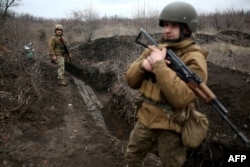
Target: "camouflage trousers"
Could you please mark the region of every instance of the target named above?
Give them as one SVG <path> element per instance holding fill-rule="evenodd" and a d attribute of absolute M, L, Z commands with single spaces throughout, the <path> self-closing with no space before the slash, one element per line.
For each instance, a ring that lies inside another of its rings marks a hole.
<path fill-rule="evenodd" d="M 135 126 L 130 135 L 129 141 L 125 155 L 126 160 L 127 164 L 127 167 L 142 167 L 143 165 L 144 158 L 145 158 L 148 152 L 150 152 L 153 146 L 156 146 L 158 151 L 161 162 L 161 166 L 164 167 L 182 167 L 186 160 L 186 148 L 182 145 L 181 136 L 180 134 L 173 131 L 164 130 L 158 129 L 150 129 L 148 128 L 138 121 Z"/>
<path fill-rule="evenodd" d="M 58 75 L 57 79 L 64 79 L 65 65 L 65 58 L 62 56 L 57 56 L 57 60 L 58 70 Z"/>

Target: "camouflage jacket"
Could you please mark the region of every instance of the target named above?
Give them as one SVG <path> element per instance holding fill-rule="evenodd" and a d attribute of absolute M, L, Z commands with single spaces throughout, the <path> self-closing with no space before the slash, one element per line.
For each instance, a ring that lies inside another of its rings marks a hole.
<path fill-rule="evenodd" d="M 61 43 L 60 38 L 65 38 L 62 36 L 53 35 L 50 39 L 49 44 L 49 54 L 51 57 L 56 56 L 64 56 L 65 53 L 63 47 L 64 49 L 62 42 Z"/>

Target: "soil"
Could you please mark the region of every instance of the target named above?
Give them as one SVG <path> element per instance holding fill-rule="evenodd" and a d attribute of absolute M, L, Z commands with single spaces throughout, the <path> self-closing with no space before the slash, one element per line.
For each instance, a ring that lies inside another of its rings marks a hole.
<path fill-rule="evenodd" d="M 44 61 L 40 64 L 41 78 L 43 82 L 39 88 L 39 98 L 35 98 L 30 100 L 29 104 L 14 110 L 7 115 L 2 114 L 7 110 L 1 111 L 0 128 L 0 166 L 9 167 L 20 166 L 25 167 L 42 166 L 89 167 L 116 167 L 125 166 L 124 154 L 128 140 L 128 136 L 133 123 L 127 119 L 125 111 L 130 109 L 127 103 L 131 103 L 131 99 L 125 97 L 122 88 L 116 93 L 110 90 L 119 77 L 111 68 L 112 62 L 116 62 L 117 55 L 120 55 L 119 60 L 125 55 L 117 51 L 126 46 L 125 52 L 133 47 L 134 37 L 123 36 L 96 40 L 91 43 L 80 45 L 73 50 L 74 59 L 66 64 L 66 79 L 68 82 L 68 86 L 57 86 L 56 81 L 56 75 L 57 67 L 49 62 Z M 224 68 L 208 62 L 209 78 L 208 87 L 216 94 L 218 99 L 229 111 L 228 118 L 250 139 L 250 117 L 249 113 L 250 109 L 250 74 L 234 70 Z M 200 111 L 208 115 L 210 126 L 208 137 L 198 148 L 188 150 L 188 160 L 186 166 L 220 166 L 223 161 L 223 155 L 228 151 L 249 151 L 249 148 L 242 142 L 213 109 L 202 101 L 198 101 L 197 105 Z M 159 160 L 156 153 L 152 152 L 146 160 L 145 165 L 149 167 L 159 166 Z M 9 102 L 8 90 L 1 90 L 1 104 L 5 104 L 5 110 L 8 106 Z"/>

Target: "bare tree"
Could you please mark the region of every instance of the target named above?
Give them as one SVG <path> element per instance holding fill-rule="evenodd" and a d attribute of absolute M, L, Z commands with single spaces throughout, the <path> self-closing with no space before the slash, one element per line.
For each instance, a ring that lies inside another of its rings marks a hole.
<path fill-rule="evenodd" d="M 224 18 L 225 22 L 226 29 L 233 29 L 241 31 L 241 30 L 246 29 L 246 26 L 244 22 L 245 15 L 243 9 L 234 9 L 232 6 L 232 8 L 225 10 L 222 17 Z"/>
<path fill-rule="evenodd" d="M 204 14 L 202 12 L 199 16 L 198 30 L 200 31 L 204 29 L 206 26 L 207 19 L 205 18 L 208 17 Z"/>
<path fill-rule="evenodd" d="M 220 12 L 217 10 L 216 12 L 211 14 L 212 20 L 212 24 L 214 28 L 218 31 L 221 30 L 222 27 L 220 19 L 221 19 L 221 12 Z"/>
<path fill-rule="evenodd" d="M 93 9 L 92 5 L 91 3 L 88 7 L 83 10 L 73 11 L 72 11 L 71 15 L 73 22 L 74 26 L 78 28 L 74 31 L 81 32 L 85 33 L 84 34 L 85 40 L 89 42 L 92 40 L 94 33 L 98 28 L 100 25 L 98 24 L 99 16 L 97 11 Z"/>
<path fill-rule="evenodd" d="M 137 29 L 143 28 L 150 32 L 154 32 L 157 31 L 156 28 L 158 24 L 159 11 L 157 9 L 153 9 L 152 6 L 149 1 L 144 0 L 142 4 L 138 4 L 136 7 L 135 11 L 132 17 L 133 17 L 134 25 L 136 28 Z"/>
<path fill-rule="evenodd" d="M 7 16 L 8 11 L 10 7 L 14 7 L 19 5 L 18 1 L 22 1 L 20 0 L 0 0 L 0 15 L 3 19 L 4 18 Z"/>

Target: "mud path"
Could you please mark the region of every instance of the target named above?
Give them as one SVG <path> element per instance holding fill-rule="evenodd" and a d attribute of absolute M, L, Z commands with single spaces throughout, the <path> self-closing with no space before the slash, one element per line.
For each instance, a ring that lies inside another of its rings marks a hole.
<path fill-rule="evenodd" d="M 84 166 L 95 166 L 99 167 L 106 166 L 114 167 L 119 166 L 123 166 L 123 146 L 120 141 L 108 132 L 103 124 L 103 119 L 90 107 L 89 103 L 96 104 L 97 99 L 89 101 L 85 104 L 82 95 L 77 87 L 79 86 L 79 81 L 67 73 L 67 79 L 69 82 L 67 87 L 58 87 L 55 83 L 57 82 L 51 82 L 51 90 L 41 101 L 40 105 L 36 105 L 26 112 L 24 117 L 20 117 L 12 120 L 13 124 L 9 124 L 4 127 L 1 123 L 0 145 L 1 143 L 0 156 L 1 166 L 51 166 L 55 167 Z M 54 69 L 50 65 L 45 68 L 53 71 Z M 94 96 L 93 94 L 89 93 L 84 95 L 86 97 Z"/>

